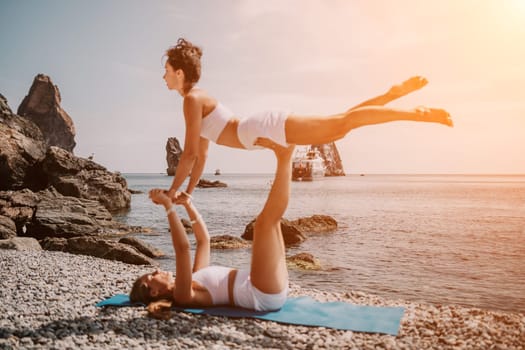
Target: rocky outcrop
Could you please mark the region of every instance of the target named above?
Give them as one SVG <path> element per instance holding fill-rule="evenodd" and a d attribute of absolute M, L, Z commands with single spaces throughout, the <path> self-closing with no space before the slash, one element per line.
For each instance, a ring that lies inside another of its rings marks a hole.
<path fill-rule="evenodd" d="M 17 236 L 26 236 L 41 239 L 48 237 L 71 237 L 87 235 L 96 235 L 100 236 L 117 235 L 140 231 L 140 227 L 132 227 L 114 221 L 108 210 L 97 201 L 78 198 L 63 195 L 52 188 L 35 193 L 27 189 L 20 191 L 0 191 L 0 215 L 8 218 L 15 223 Z"/>
<path fill-rule="evenodd" d="M 129 209 L 131 200 L 131 194 L 127 188 L 126 180 L 119 174 L 110 172 L 105 168 L 92 161 L 74 156 L 71 152 L 59 147 L 48 145 L 41 131 L 30 118 L 23 118 L 12 113 L 4 97 L 0 95 L 0 190 L 18 190 L 26 188 L 37 191 L 53 186 L 61 193 L 65 195 L 88 199 L 97 200 L 112 212 Z M 27 108 L 35 110 L 39 113 L 50 108 L 60 114 L 60 108 L 55 105 L 56 95 L 49 103 L 49 98 L 35 99 L 31 96 L 44 96 L 43 88 L 38 83 L 26 98 L 26 107 L 19 109 L 24 112 Z M 55 107 L 40 106 L 34 101 L 40 101 L 44 104 L 50 104 Z"/>
<path fill-rule="evenodd" d="M 167 168 L 167 174 L 170 176 L 174 176 L 182 153 L 182 149 L 177 138 L 173 137 L 169 137 L 166 146 L 166 159 L 168 167 Z"/>
<path fill-rule="evenodd" d="M 141 253 L 151 258 L 158 258 L 166 256 L 163 252 L 149 244 L 135 237 L 123 237 L 117 242 L 120 243 L 129 245 L 133 247 Z"/>
<path fill-rule="evenodd" d="M 312 254 L 303 252 L 286 258 L 287 263 L 288 267 L 293 268 L 304 270 L 321 270 L 322 268 L 319 260 L 315 258 Z"/>
<path fill-rule="evenodd" d="M 0 94 L 0 190 L 4 190 L 13 189 L 18 190 L 27 187 L 27 182 L 31 182 L 38 179 L 36 174 L 34 169 L 38 167 L 40 161 L 44 158 L 47 146 L 40 130 L 35 124 L 12 113 L 4 97 Z"/>
<path fill-rule="evenodd" d="M 211 237 L 210 242 L 210 247 L 213 249 L 236 249 L 247 248 L 251 247 L 251 243 L 241 238 L 235 236 L 227 235 L 219 235 Z"/>
<path fill-rule="evenodd" d="M 303 242 L 306 238 L 305 233 L 323 233 L 332 232 L 337 229 L 337 221 L 330 216 L 322 215 L 314 215 L 309 217 L 304 217 L 291 221 L 285 219 L 281 219 L 281 228 L 285 244 L 290 245 Z M 244 232 L 241 237 L 247 240 L 253 240 L 253 227 L 255 220 L 254 218 L 246 227 Z"/>
<path fill-rule="evenodd" d="M 289 221 L 285 219 L 281 219 L 281 228 L 284 241 L 285 245 L 290 245 L 297 244 L 302 242 L 306 239 L 304 235 Z M 246 240 L 253 240 L 253 227 L 255 222 L 255 218 L 247 225 L 244 232 L 241 237 Z"/>
<path fill-rule="evenodd" d="M 61 99 L 60 92 L 57 86 L 52 83 L 50 77 L 39 73 L 35 78 L 28 94 L 23 100 L 17 111 L 18 115 L 35 123 L 40 129 L 48 146 L 56 146 L 72 152 L 76 144 L 74 139 L 75 135 L 75 130 L 73 122 L 70 116 L 60 107 Z"/>
<path fill-rule="evenodd" d="M 129 245 L 109 240 L 96 237 L 77 237 L 69 239 L 61 238 L 46 238 L 40 243 L 45 250 L 69 252 L 68 253 L 93 256 L 110 260 L 118 260 L 129 264 L 142 265 L 158 265 L 154 260 L 146 256 L 138 251 L 133 247 Z"/>
<path fill-rule="evenodd" d="M 118 173 L 114 173 L 110 172 L 104 167 L 90 160 L 82 158 L 76 157 L 71 153 L 57 147 L 49 147 L 45 157 L 42 162 L 42 172 L 47 178 L 47 184 L 54 187 L 63 195 L 87 199 L 96 200 L 105 206 L 110 212 L 116 212 L 130 207 L 131 199 L 131 194 L 127 187 L 127 181 Z"/>
<path fill-rule="evenodd" d="M 337 230 L 337 221 L 333 218 L 329 216 L 325 215 L 315 215 L 308 217 L 303 217 L 290 222 L 303 233 L 323 233 L 332 232 Z"/>
<path fill-rule="evenodd" d="M 200 179 L 197 185 L 197 187 L 202 188 L 220 188 L 227 187 L 227 184 L 219 181 L 218 180 L 214 181 L 210 181 L 205 179 Z"/>
<path fill-rule="evenodd" d="M 325 169 L 325 176 L 345 176 L 344 170 L 340 156 L 336 146 L 334 142 L 326 144 L 313 145 L 310 147 L 314 150 L 318 150 L 320 154 L 324 161 Z"/>

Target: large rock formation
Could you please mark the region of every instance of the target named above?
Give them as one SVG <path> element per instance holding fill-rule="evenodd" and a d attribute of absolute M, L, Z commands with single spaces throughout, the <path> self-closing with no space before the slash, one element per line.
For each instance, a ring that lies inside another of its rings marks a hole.
<path fill-rule="evenodd" d="M 35 124 L 14 114 L 9 107 L 4 96 L 0 95 L 0 190 L 4 190 L 13 189 L 18 190 L 27 187 L 27 181 L 31 182 L 36 179 L 35 168 L 38 168 L 38 164 L 44 157 L 47 146 L 40 130 Z"/>
<path fill-rule="evenodd" d="M 334 142 L 326 144 L 313 145 L 311 146 L 313 150 L 318 150 L 320 154 L 324 161 L 325 169 L 325 176 L 345 176 L 344 170 L 340 156 L 336 146 Z"/>
<path fill-rule="evenodd" d="M 131 194 L 127 188 L 126 180 L 119 174 L 107 171 L 103 166 L 89 160 L 77 157 L 65 149 L 47 144 L 41 130 L 29 119 L 13 114 L 4 97 L 0 95 L 0 190 L 18 190 L 26 188 L 37 191 L 53 186 L 63 195 L 96 200 L 102 203 L 106 208 L 112 212 L 129 209 L 131 200 Z M 32 102 L 25 102 L 33 109 L 39 111 L 48 108 L 35 105 L 30 93 L 25 99 Z M 39 91 L 38 83 L 32 87 Z M 59 106 L 55 106 L 54 110 L 60 110 Z"/>
<path fill-rule="evenodd" d="M 109 172 L 106 168 L 94 162 L 87 159 L 76 157 L 71 153 L 57 147 L 51 146 L 47 151 L 46 156 L 42 162 L 42 170 L 46 177 L 48 186 L 53 186 L 63 195 L 100 201 L 109 211 L 114 212 L 130 207 L 131 199 L 131 194 L 128 189 L 126 180 L 118 173 Z"/>
<path fill-rule="evenodd" d="M 168 167 L 167 170 L 167 174 L 170 176 L 174 176 L 182 153 L 182 149 L 177 138 L 173 137 L 169 137 L 166 146 L 166 159 Z"/>
<path fill-rule="evenodd" d="M 68 151 L 72 152 L 76 144 L 74 139 L 75 135 L 75 130 L 73 122 L 69 115 L 60 107 L 61 99 L 60 92 L 57 86 L 52 83 L 50 77 L 39 73 L 35 78 L 28 94 L 23 100 L 18 109 L 17 114 L 35 123 L 40 129 L 48 146 L 58 146 Z"/>

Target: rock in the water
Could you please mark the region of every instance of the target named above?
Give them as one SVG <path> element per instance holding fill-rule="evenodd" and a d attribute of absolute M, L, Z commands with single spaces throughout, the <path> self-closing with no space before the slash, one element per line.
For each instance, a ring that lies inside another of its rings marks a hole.
<path fill-rule="evenodd" d="M 49 185 L 53 186 L 63 195 L 100 201 L 109 211 L 114 212 L 129 208 L 131 201 L 131 194 L 128 189 L 126 180 L 118 173 L 109 172 L 106 168 L 94 162 L 87 159 L 77 157 L 65 150 L 57 147 L 49 147 L 45 157 L 42 163 L 42 169 L 48 180 Z"/>
<path fill-rule="evenodd" d="M 220 235 L 211 237 L 210 242 L 210 247 L 213 249 L 232 249 L 249 248 L 251 245 L 251 243 L 239 237 L 228 235 Z"/>
<path fill-rule="evenodd" d="M 332 232 L 337 230 L 337 221 L 333 218 L 329 216 L 325 215 L 315 215 L 308 217 L 304 217 L 291 221 L 292 224 L 298 228 L 301 232 L 306 233 L 319 233 Z"/>
<path fill-rule="evenodd" d="M 334 142 L 326 144 L 313 145 L 311 146 L 313 150 L 318 150 L 320 154 L 324 161 L 325 169 L 325 176 L 345 176 L 344 170 L 340 156 L 336 146 Z"/>
<path fill-rule="evenodd" d="M 322 268 L 319 260 L 315 258 L 312 254 L 303 252 L 286 258 L 287 262 L 289 266 L 305 270 L 319 270 Z"/>
<path fill-rule="evenodd" d="M 12 113 L 4 96 L 0 95 L 0 190 L 19 189 L 27 187 L 26 182 L 37 182 L 40 180 L 33 175 L 34 169 L 43 158 L 47 147 L 41 132 L 35 124 Z"/>
<path fill-rule="evenodd" d="M 202 188 L 214 188 L 219 187 L 217 188 L 227 187 L 227 184 L 221 182 L 217 180 L 215 181 L 211 181 L 204 179 L 200 179 L 197 185 L 197 187 Z"/>
<path fill-rule="evenodd" d="M 16 226 L 14 221 L 8 217 L 1 215 L 0 216 L 0 239 L 2 240 L 12 238 L 16 236 Z"/>
<path fill-rule="evenodd" d="M 30 250 L 42 250 L 42 248 L 36 239 L 28 237 L 12 237 L 14 238 L 0 240 L 0 249 L 4 249 L 23 250 L 25 251 Z"/>
<path fill-rule="evenodd" d="M 284 241 L 285 245 L 290 245 L 300 243 L 306 239 L 304 235 L 289 221 L 285 219 L 281 219 L 281 228 Z M 247 225 L 244 232 L 241 237 L 246 240 L 253 240 L 253 227 L 255 222 L 255 218 Z"/>
<path fill-rule="evenodd" d="M 174 176 L 182 153 L 182 149 L 177 138 L 173 137 L 169 137 L 166 146 L 166 159 L 168 167 L 167 168 L 167 174 L 170 176 Z"/>
<path fill-rule="evenodd" d="M 23 100 L 18 110 L 17 114 L 34 122 L 40 129 L 48 146 L 58 146 L 68 151 L 72 152 L 76 144 L 74 139 L 75 135 L 75 130 L 73 122 L 69 115 L 60 107 L 61 99 L 60 92 L 57 86 L 52 83 L 50 77 L 39 73 L 35 78 L 28 94 Z"/>
<path fill-rule="evenodd" d="M 129 245 L 133 247 L 143 254 L 151 258 L 157 258 L 165 256 L 163 252 L 149 244 L 135 237 L 123 237 L 117 242 Z"/>
<path fill-rule="evenodd" d="M 96 237 L 77 237 L 69 239 L 61 238 L 46 238 L 40 243 L 45 250 L 60 251 L 76 254 L 88 255 L 111 260 L 118 260 L 129 264 L 142 265 L 158 265 L 154 260 L 146 256 L 138 251 L 132 246 L 107 239 Z"/>

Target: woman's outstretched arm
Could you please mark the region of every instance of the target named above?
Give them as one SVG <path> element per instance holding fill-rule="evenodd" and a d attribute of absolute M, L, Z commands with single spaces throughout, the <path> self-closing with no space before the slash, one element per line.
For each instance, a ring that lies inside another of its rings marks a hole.
<path fill-rule="evenodd" d="M 168 220 L 170 229 L 173 247 L 175 252 L 176 264 L 176 273 L 175 280 L 176 286 L 173 297 L 177 302 L 184 303 L 190 303 L 192 298 L 192 274 L 191 263 L 190 244 L 183 226 L 175 210 L 175 207 L 165 191 L 161 189 L 152 189 L 149 194 L 150 198 L 156 204 L 163 205 L 166 210 Z"/>
<path fill-rule="evenodd" d="M 190 178 L 187 185 L 186 192 L 189 194 L 193 193 L 193 191 L 197 185 L 201 177 L 206 163 L 209 145 L 209 140 L 200 136 L 199 152 L 197 157 L 191 170 Z"/>
<path fill-rule="evenodd" d="M 353 107 L 348 110 L 349 111 L 365 106 L 369 106 L 373 105 L 382 106 L 394 100 L 406 95 L 423 87 L 429 82 L 426 78 L 419 76 L 414 76 L 401 83 L 397 85 L 392 86 L 386 93 L 375 97 L 365 101 Z"/>
<path fill-rule="evenodd" d="M 183 194 L 177 198 L 176 203 L 182 205 L 186 210 L 190 219 L 197 244 L 194 261 L 193 270 L 191 271 L 195 272 L 205 267 L 209 266 L 210 260 L 210 239 L 208 230 L 206 225 L 197 209 L 193 204 L 191 200 L 191 197 Z"/>
<path fill-rule="evenodd" d="M 187 95 L 184 100 L 184 114 L 186 127 L 184 148 L 171 186 L 168 195 L 171 198 L 175 198 L 175 194 L 186 179 L 190 173 L 199 154 L 201 125 L 202 119 L 202 105 L 198 98 L 192 95 Z"/>

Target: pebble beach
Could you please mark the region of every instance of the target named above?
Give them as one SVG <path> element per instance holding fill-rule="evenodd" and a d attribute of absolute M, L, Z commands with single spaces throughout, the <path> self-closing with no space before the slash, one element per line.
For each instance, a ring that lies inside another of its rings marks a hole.
<path fill-rule="evenodd" d="M 405 306 L 405 311 L 398 336 L 394 336 L 281 324 L 253 319 L 238 319 L 181 313 L 173 313 L 173 317 L 167 321 L 148 318 L 144 307 L 96 308 L 97 302 L 118 293 L 127 293 L 137 275 L 151 271 L 151 267 L 137 266 L 86 256 L 57 252 L 0 250 L 0 299 L 0 349 L 230 349 L 484 349 L 525 349 L 525 314 L 519 313 L 499 312 L 453 305 L 425 304 L 386 299 L 357 291 L 326 292 L 301 288 L 292 280 L 290 296 L 309 295 L 320 301 L 343 301 L 355 304 Z"/>

